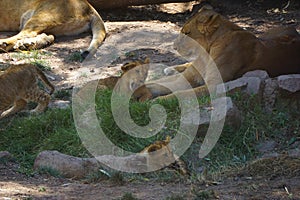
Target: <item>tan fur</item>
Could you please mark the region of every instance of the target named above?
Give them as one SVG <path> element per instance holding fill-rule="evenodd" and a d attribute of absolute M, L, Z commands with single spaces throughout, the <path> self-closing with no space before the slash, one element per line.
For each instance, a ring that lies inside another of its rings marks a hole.
<path fill-rule="evenodd" d="M 170 136 L 166 136 L 166 140 L 160 141 L 156 141 L 152 144 L 143 149 L 140 153 L 143 154 L 147 154 L 149 155 L 148 160 L 148 164 L 151 165 L 163 167 L 169 167 L 164 164 L 165 163 L 171 163 L 173 164 L 169 165 L 170 168 L 174 168 L 180 172 L 181 174 L 185 175 L 189 174 L 185 164 L 178 156 L 174 154 L 169 146 L 170 140 L 171 140 Z M 153 152 L 158 152 L 157 154 Z"/>
<path fill-rule="evenodd" d="M 146 79 L 148 75 L 149 66 L 146 64 L 149 64 L 150 60 L 148 58 L 143 61 L 134 61 L 126 64 L 121 67 L 122 72 L 121 76 L 113 76 L 99 80 L 97 89 L 114 89 L 117 91 L 116 92 L 125 94 L 134 91 L 133 96 L 134 99 L 142 102 L 146 100 L 151 98 L 151 94 L 149 90 L 146 88 L 144 84 Z M 119 87 L 115 88 L 116 84 L 120 79 Z"/>
<path fill-rule="evenodd" d="M 31 64 L 23 64 L 19 65 L 15 65 L 11 66 L 6 70 L 0 74 L 0 119 L 6 117 L 19 111 L 25 108 L 27 104 L 27 102 L 32 101 L 38 103 L 37 107 L 30 113 L 40 113 L 44 111 L 48 105 L 50 99 L 50 95 L 45 92 L 38 87 L 38 77 L 50 90 L 50 94 L 52 94 L 54 90 L 54 87 L 48 80 L 41 70 L 35 66 Z"/>
<path fill-rule="evenodd" d="M 179 53 L 186 56 L 195 54 L 197 50 L 187 37 L 191 38 L 204 48 L 215 62 L 224 82 L 238 78 L 246 72 L 258 69 L 265 70 L 273 77 L 284 74 L 300 73 L 300 59 L 299 55 L 300 49 L 300 34 L 292 27 L 280 27 L 269 31 L 258 38 L 253 34 L 245 30 L 229 21 L 224 17 L 214 11 L 210 8 L 204 7 L 194 16 L 186 22 L 181 31 L 182 35 L 175 41 L 175 46 Z M 209 68 L 203 57 L 199 56 L 194 62 L 199 66 L 203 78 L 193 65 L 193 63 L 189 63 L 187 68 L 181 73 L 184 77 L 191 85 L 194 89 L 188 89 L 182 82 L 180 75 L 173 75 L 150 83 L 146 86 L 151 92 L 153 97 L 162 96 L 161 98 L 170 98 L 179 93 L 185 96 L 189 96 L 194 93 L 199 96 L 209 94 L 205 84 L 209 84 L 214 90 L 216 85 L 220 83 L 217 78 L 213 68 Z M 171 94 L 170 90 L 159 85 L 156 83 L 168 83 L 177 88 L 177 92 Z"/>
<path fill-rule="evenodd" d="M 0 0 L 0 31 L 20 31 L 18 34 L 12 37 L 4 39 L 0 39 L 0 50 L 5 52 L 9 51 L 37 49 L 42 48 L 54 42 L 54 36 L 67 35 L 75 35 L 91 29 L 93 36 L 90 46 L 82 54 L 85 58 L 89 53 L 93 54 L 104 39 L 106 34 L 104 23 L 95 9 L 85 0 L 6 0 Z"/>

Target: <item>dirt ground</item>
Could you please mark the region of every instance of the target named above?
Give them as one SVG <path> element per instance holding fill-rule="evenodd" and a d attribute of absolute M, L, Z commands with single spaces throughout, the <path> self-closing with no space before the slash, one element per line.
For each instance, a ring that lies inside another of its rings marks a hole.
<path fill-rule="evenodd" d="M 183 195 L 185 199 L 195 199 L 195 189 L 199 199 L 300 199 L 300 163 L 299 158 L 281 157 L 270 159 L 266 159 L 266 163 L 257 163 L 250 166 L 255 167 L 261 166 L 261 174 L 253 174 L 250 167 L 232 175 L 225 176 L 220 183 L 204 181 L 204 183 L 192 183 L 189 179 L 183 178 L 170 184 L 154 180 L 127 182 L 122 185 L 116 185 L 109 181 L 105 181 L 98 183 L 86 184 L 81 181 L 35 175 L 30 176 L 20 173 L 18 164 L 14 162 L 0 162 L 0 200 L 17 199 L 119 199 L 126 193 L 132 193 L 137 199 L 164 199 L 171 196 Z M 44 60 L 51 67 L 51 71 L 47 73 L 58 89 L 70 88 L 91 79 L 104 77 L 118 73 L 120 64 L 135 57 L 141 58 L 150 57 L 151 62 L 164 64 L 168 66 L 183 62 L 171 48 L 171 42 L 183 24 L 199 6 L 194 2 L 190 4 L 172 4 L 157 6 L 144 6 L 118 10 L 102 11 L 100 13 L 106 24 L 108 36 L 95 58 L 91 58 L 92 64 L 87 61 L 81 63 L 72 59 L 73 54 L 87 47 L 91 38 L 89 34 L 85 34 L 75 37 L 67 37 L 57 38 L 54 44 L 42 50 L 38 59 Z M 300 33 L 300 4 L 296 1 L 273 1 L 269 0 L 245 1 L 228 0 L 224 2 L 215 0 L 213 4 L 216 10 L 227 16 L 231 20 L 241 26 L 259 35 L 269 28 L 281 25 L 294 25 Z M 119 58 L 115 56 L 113 63 L 109 63 L 103 58 L 113 45 L 125 35 L 141 32 L 141 37 L 147 45 L 143 46 L 137 41 L 139 45 L 136 51 L 128 55 L 126 51 L 133 48 L 123 41 L 121 52 L 127 55 Z M 17 57 L 12 53 L 0 54 L 0 63 L 10 63 L 23 62 L 24 58 Z M 158 39 L 153 37 L 152 32 L 166 36 Z M 266 173 L 274 169 L 274 166 L 278 166 L 278 173 Z M 4 37 L 14 33 L 4 33 L 0 37 Z"/>

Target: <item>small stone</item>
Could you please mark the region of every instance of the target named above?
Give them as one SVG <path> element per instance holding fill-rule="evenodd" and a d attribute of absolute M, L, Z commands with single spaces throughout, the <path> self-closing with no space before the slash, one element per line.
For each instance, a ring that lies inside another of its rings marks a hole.
<path fill-rule="evenodd" d="M 70 107 L 71 102 L 70 101 L 58 100 L 53 101 L 55 102 L 50 102 L 48 106 L 50 108 L 66 109 Z"/>

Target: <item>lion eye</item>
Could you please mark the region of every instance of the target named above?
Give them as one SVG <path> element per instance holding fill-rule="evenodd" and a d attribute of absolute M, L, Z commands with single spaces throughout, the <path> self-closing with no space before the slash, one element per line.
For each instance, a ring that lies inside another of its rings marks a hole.
<path fill-rule="evenodd" d="M 187 32 L 186 30 L 182 32 L 184 33 L 182 34 L 188 35 L 192 32 L 188 30 Z"/>

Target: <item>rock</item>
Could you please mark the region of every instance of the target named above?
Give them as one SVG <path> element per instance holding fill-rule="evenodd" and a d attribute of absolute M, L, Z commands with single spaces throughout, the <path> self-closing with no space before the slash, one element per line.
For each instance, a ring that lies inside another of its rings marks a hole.
<path fill-rule="evenodd" d="M 227 110 L 225 118 L 225 124 L 235 129 L 239 128 L 241 124 L 242 119 L 241 114 L 237 107 L 236 107 L 232 101 L 232 99 L 228 97 L 223 97 L 221 98 L 225 98 L 227 104 L 226 107 Z M 219 106 L 223 106 L 217 101 L 217 107 Z M 225 116 L 220 116 L 221 118 Z"/>
<path fill-rule="evenodd" d="M 151 162 L 148 166 L 149 158 L 152 158 L 145 155 L 139 154 L 134 154 L 136 155 L 131 155 L 124 157 L 119 157 L 111 155 L 107 155 L 99 156 L 97 158 L 100 162 L 110 167 L 110 168 L 117 169 L 117 170 L 132 173 L 145 173 L 149 171 L 160 169 L 161 166 L 154 165 L 156 166 L 150 165 L 152 164 Z"/>
<path fill-rule="evenodd" d="M 271 140 L 270 141 L 266 141 L 261 143 L 257 145 L 256 144 L 256 149 L 261 153 L 265 153 L 273 151 L 277 145 L 277 143 L 275 141 Z"/>
<path fill-rule="evenodd" d="M 44 151 L 39 154 L 35 160 L 34 165 L 34 169 L 39 169 L 45 167 L 53 169 L 57 171 L 62 175 L 67 178 L 83 178 L 90 174 L 97 172 L 101 166 L 99 162 L 94 158 L 80 158 L 67 155 L 61 153 L 57 151 Z"/>
<path fill-rule="evenodd" d="M 292 74 L 290 75 L 284 75 L 277 77 L 278 85 L 279 89 L 287 91 L 292 93 L 296 93 L 296 92 L 300 91 L 300 74 Z"/>
<path fill-rule="evenodd" d="M 263 93 L 263 97 L 262 97 L 265 111 L 269 113 L 272 112 L 273 108 L 275 104 L 278 92 L 278 84 L 276 80 L 274 79 L 268 79 L 266 80 L 265 81 L 265 85 Z"/>
<path fill-rule="evenodd" d="M 283 75 L 273 79 L 269 79 L 265 80 L 265 87 L 263 93 L 263 98 L 264 108 L 268 113 L 272 112 L 275 105 L 279 104 L 279 106 L 284 106 L 284 107 L 288 106 L 290 108 L 295 109 L 299 109 L 300 105 L 300 74 L 293 74 L 289 75 Z"/>
<path fill-rule="evenodd" d="M 191 112 L 189 113 L 185 113 L 182 119 L 182 123 L 187 123 L 197 125 L 206 125 L 210 123 L 211 121 L 211 115 L 214 110 L 215 113 L 213 121 L 216 122 L 223 120 L 225 117 L 225 123 L 230 126 L 236 128 L 240 127 L 241 121 L 241 116 L 240 112 L 237 108 L 232 101 L 230 97 L 220 97 L 222 98 L 215 99 L 212 108 L 208 110 L 201 110 L 199 116 L 195 116 L 195 113 Z M 223 109 L 226 108 L 226 110 Z"/>
<path fill-rule="evenodd" d="M 288 150 L 288 155 L 291 156 L 289 157 L 300 158 L 300 149 L 298 148 L 294 149 Z"/>
<path fill-rule="evenodd" d="M 276 152 L 268 152 L 264 154 L 261 156 L 261 159 L 276 158 L 280 157 L 280 154 Z"/>
<path fill-rule="evenodd" d="M 270 78 L 267 72 L 263 70 L 254 70 L 256 71 L 251 71 L 244 74 L 243 77 L 254 77 L 261 78 L 259 79 L 263 81 Z"/>
<path fill-rule="evenodd" d="M 12 157 L 10 153 L 7 151 L 0 151 L 0 159 L 4 159 L 11 158 Z"/>
<path fill-rule="evenodd" d="M 224 84 L 225 88 L 225 92 L 228 93 L 232 94 L 236 92 L 244 92 L 249 95 L 254 95 L 252 94 L 258 95 L 262 93 L 262 81 L 260 78 L 256 77 L 241 77 L 241 78 L 231 81 L 227 82 Z M 223 93 L 221 85 L 218 85 L 217 87 L 216 94 L 219 95 Z"/>
<path fill-rule="evenodd" d="M 251 71 L 244 74 L 242 77 L 235 80 L 224 83 L 225 88 L 225 92 L 228 93 L 232 94 L 236 92 L 243 92 L 249 95 L 259 95 L 259 99 L 261 94 L 262 96 L 263 91 L 264 81 L 269 78 L 269 76 L 267 72 L 262 70 L 254 70 L 256 71 Z M 217 87 L 216 94 L 219 95 L 223 93 L 222 88 L 219 84 Z"/>
<path fill-rule="evenodd" d="M 138 173 L 142 173 L 159 169 L 163 167 L 162 164 L 166 164 L 163 162 L 156 162 L 158 161 L 153 159 L 157 158 L 149 154 L 138 154 L 121 157 L 110 155 L 106 155 L 98 156 L 95 158 L 82 158 L 66 155 L 61 153 L 57 151 L 42 151 L 36 158 L 34 164 L 34 170 L 40 169 L 46 167 L 55 170 L 65 177 L 78 179 L 83 178 L 90 174 L 97 173 L 101 169 L 109 170 L 108 167 L 119 170 L 129 172 Z M 171 161 L 165 158 L 165 162 Z M 171 158 L 174 159 L 174 157 Z"/>
<path fill-rule="evenodd" d="M 50 102 L 48 106 L 49 108 L 53 108 L 64 109 L 69 108 L 71 103 L 70 101 L 58 100 L 53 101 L 55 102 Z"/>
<path fill-rule="evenodd" d="M 246 79 L 247 83 L 247 87 L 245 91 L 247 94 L 252 95 L 260 95 L 262 92 L 262 80 L 260 78 L 256 77 L 243 77 Z"/>

